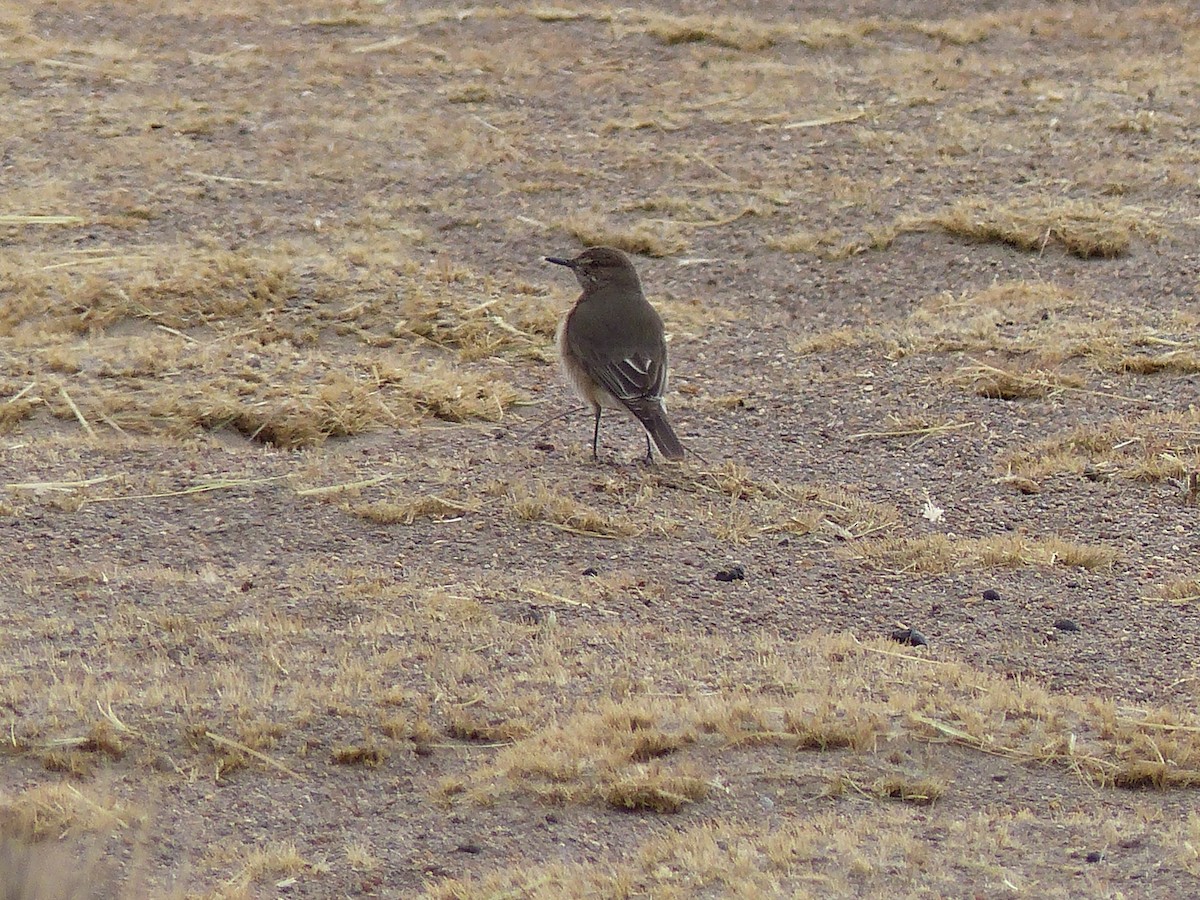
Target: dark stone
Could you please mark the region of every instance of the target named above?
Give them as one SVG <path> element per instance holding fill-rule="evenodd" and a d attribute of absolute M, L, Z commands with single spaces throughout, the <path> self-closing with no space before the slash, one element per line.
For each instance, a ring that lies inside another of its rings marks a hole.
<path fill-rule="evenodd" d="M 745 571 L 743 566 L 739 565 L 732 565 L 729 569 L 716 572 L 715 579 L 724 582 L 732 582 L 736 580 L 745 580 Z"/>
<path fill-rule="evenodd" d="M 892 639 L 903 644 L 914 646 L 928 646 L 928 642 L 924 635 L 912 627 L 894 630 L 890 635 Z"/>

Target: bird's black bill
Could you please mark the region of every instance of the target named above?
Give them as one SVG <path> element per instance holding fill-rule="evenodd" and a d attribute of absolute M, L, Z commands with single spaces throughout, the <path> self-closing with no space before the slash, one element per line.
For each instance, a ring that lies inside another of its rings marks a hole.
<path fill-rule="evenodd" d="M 575 268 L 575 260 L 556 257 L 545 257 L 545 261 L 555 264 L 564 266 L 570 268 Z"/>

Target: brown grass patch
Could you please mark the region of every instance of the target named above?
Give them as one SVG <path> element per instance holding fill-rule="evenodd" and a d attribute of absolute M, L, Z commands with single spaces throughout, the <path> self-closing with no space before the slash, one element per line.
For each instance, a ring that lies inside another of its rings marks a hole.
<path fill-rule="evenodd" d="M 185 252 L 164 245 L 135 256 L 82 257 L 40 266 L 46 257 L 27 251 L 8 260 L 11 294 L 0 322 L 0 336 L 17 355 L 0 373 L 11 396 L 0 407 L 0 429 L 18 430 L 40 411 L 88 429 L 106 428 L 119 433 L 185 433 L 230 428 L 253 440 L 288 448 L 312 446 L 332 437 L 354 435 L 429 416 L 457 422 L 475 418 L 497 420 L 521 395 L 490 367 L 461 364 L 502 354 L 547 359 L 557 314 L 546 295 L 520 283 L 504 291 L 464 270 L 441 264 L 401 267 L 394 275 L 404 298 L 398 314 L 380 299 L 346 303 L 344 287 L 359 278 L 341 261 L 319 264 L 311 302 L 298 302 L 301 281 L 288 250 L 267 248 L 239 253 L 217 250 Z"/>
<path fill-rule="evenodd" d="M 1138 481 L 1155 482 L 1170 479 L 1186 480 L 1189 474 L 1200 468 L 1200 411 L 1185 412 L 1157 413 L 1116 418 L 1106 423 L 1076 427 L 1056 436 L 1039 441 L 1029 448 L 1003 457 L 999 462 L 1007 473 L 1035 479 L 1057 474 L 1082 474 L 1094 480 L 1101 480 L 1096 473 L 1106 472 L 1110 475 Z"/>
<path fill-rule="evenodd" d="M 503 292 L 480 283 L 469 271 L 442 267 L 429 267 L 406 286 L 399 307 L 400 317 L 392 329 L 393 334 L 411 333 L 439 346 L 454 348 L 464 360 L 482 359 L 505 352 L 511 352 L 537 359 L 545 359 L 545 351 L 556 330 L 559 313 L 547 299 L 529 288 Z"/>
<path fill-rule="evenodd" d="M 484 716 L 465 709 L 453 714 L 445 732 L 448 736 L 457 740 L 494 744 L 511 744 L 528 736 L 532 730 L 529 723 L 523 720 L 507 719 Z"/>
<path fill-rule="evenodd" d="M 645 530 L 646 525 L 638 523 L 627 515 L 616 513 L 606 513 L 582 503 L 570 496 L 557 493 L 544 485 L 535 486 L 532 490 L 524 485 L 516 485 L 510 490 L 509 499 L 513 514 L 521 521 L 544 523 L 571 532 L 600 537 L 627 537 Z"/>
<path fill-rule="evenodd" d="M 915 538 L 893 538 L 857 542 L 843 551 L 849 556 L 889 570 L 913 573 L 942 573 L 961 569 L 980 568 L 1047 566 L 1058 565 L 1091 569 L 1108 567 L 1115 561 L 1118 552 L 1109 546 L 1081 544 L 1058 537 L 1032 538 L 1021 536 L 998 536 L 986 538 L 954 538 L 939 534 Z"/>
<path fill-rule="evenodd" d="M 1200 601 L 1200 577 L 1186 577 L 1171 581 L 1161 586 L 1158 595 L 1144 599 L 1182 605 Z"/>
<path fill-rule="evenodd" d="M 724 16 L 675 16 L 655 13 L 647 16 L 644 27 L 648 33 L 666 45 L 706 42 L 717 46 L 746 51 L 756 51 L 768 48 L 776 41 L 771 29 L 752 19 Z"/>
<path fill-rule="evenodd" d="M 792 484 L 752 476 L 749 471 L 733 462 L 704 473 L 691 486 L 702 493 L 715 493 L 729 500 L 713 505 L 709 515 L 726 539 L 745 540 L 758 534 L 780 532 L 828 537 L 839 541 L 854 540 L 897 527 L 901 515 L 895 507 L 869 500 L 849 486 L 829 484 Z"/>
<path fill-rule="evenodd" d="M 1034 200 L 1016 204 L 1006 204 L 985 200 L 970 199 L 961 201 L 930 218 L 928 222 L 952 235 L 982 242 L 999 242 L 1025 250 L 1042 250 L 1050 243 L 1059 245 L 1068 253 L 1083 258 L 1112 258 L 1126 253 L 1134 235 L 1153 236 L 1159 231 L 1142 210 L 1084 201 L 1058 201 Z"/>
<path fill-rule="evenodd" d="M 905 803 L 921 806 L 931 805 L 943 796 L 946 790 L 946 783 L 939 779 L 924 777 L 915 778 L 897 774 L 892 774 L 876 780 L 871 786 L 871 792 L 881 797 L 895 799 Z"/>
<path fill-rule="evenodd" d="M 342 745 L 332 749 L 330 756 L 332 762 L 338 765 L 353 766 L 365 766 L 369 768 L 377 768 L 387 760 L 388 755 L 385 749 L 373 743 Z"/>
<path fill-rule="evenodd" d="M 0 810 L 4 833 L 35 842 L 51 838 L 57 839 L 66 834 L 106 834 L 145 824 L 148 817 L 145 811 L 110 796 L 94 785 L 76 785 L 64 782 L 34 786 L 6 799 Z"/>
<path fill-rule="evenodd" d="M 1185 375 L 1200 373 L 1200 353 L 1190 349 L 1182 349 L 1154 355 L 1144 354 L 1125 356 L 1121 358 L 1118 365 L 1122 371 L 1140 374 L 1159 374 L 1163 373 Z"/>
<path fill-rule="evenodd" d="M 1018 371 L 982 364 L 961 367 L 955 375 L 955 382 L 969 387 L 978 395 L 985 398 L 1009 401 L 1025 399 L 1042 399 L 1069 389 L 1081 389 L 1086 382 L 1079 376 L 1046 369 L 1034 368 Z"/>
<path fill-rule="evenodd" d="M 620 809 L 661 813 L 675 813 L 687 805 L 704 799 L 708 793 L 708 784 L 702 779 L 689 775 L 672 772 L 664 772 L 660 766 L 644 766 L 623 775 L 604 787 L 601 796 L 608 805 Z"/>
<path fill-rule="evenodd" d="M 676 227 L 669 224 L 641 221 L 627 227 L 614 224 L 595 214 L 580 214 L 559 222 L 559 226 L 586 247 L 595 246 L 610 246 L 629 253 L 658 258 L 672 255 L 686 250 L 687 244 L 678 234 Z"/>
<path fill-rule="evenodd" d="M 34 258 L 26 257 L 21 266 L 12 257 L 4 271 L 12 299 L 0 314 L 0 335 L 23 341 L 50 334 L 96 334 L 126 319 L 142 319 L 175 329 L 193 328 L 234 318 L 260 316 L 270 308 L 279 308 L 296 291 L 297 283 L 292 261 L 283 252 L 263 250 L 238 253 L 222 250 L 198 251 L 190 247 L 155 247 L 153 255 L 125 255 L 69 260 L 61 268 L 33 265 Z M 55 299 L 47 304 L 47 293 Z"/>
<path fill-rule="evenodd" d="M 419 519 L 457 519 L 480 508 L 481 502 L 477 499 L 463 501 L 430 494 L 400 501 L 379 501 L 351 505 L 346 508 L 352 514 L 378 524 L 398 524 L 411 525 Z"/>

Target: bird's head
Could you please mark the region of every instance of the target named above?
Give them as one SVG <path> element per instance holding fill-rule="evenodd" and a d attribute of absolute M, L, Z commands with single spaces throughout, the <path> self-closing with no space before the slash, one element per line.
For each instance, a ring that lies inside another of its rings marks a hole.
<path fill-rule="evenodd" d="M 574 258 L 546 257 L 546 261 L 570 268 L 585 289 L 628 281 L 637 287 L 638 281 L 636 271 L 627 256 L 617 249 L 606 247 L 592 247 L 584 251 Z"/>

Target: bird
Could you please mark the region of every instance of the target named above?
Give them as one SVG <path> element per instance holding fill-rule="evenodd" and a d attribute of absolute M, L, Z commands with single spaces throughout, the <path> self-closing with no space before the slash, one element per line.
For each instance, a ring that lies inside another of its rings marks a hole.
<path fill-rule="evenodd" d="M 572 269 L 583 291 L 558 327 L 557 344 L 565 376 L 580 396 L 591 405 L 594 414 L 593 459 L 597 459 L 602 408 L 624 410 L 643 426 L 647 434 L 646 461 L 652 462 L 651 439 L 665 458 L 680 461 L 686 452 L 668 419 L 663 397 L 667 385 L 668 359 L 662 318 L 645 297 L 635 266 L 621 251 L 608 247 L 591 247 L 573 258 L 545 257 L 546 261 Z"/>

